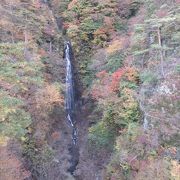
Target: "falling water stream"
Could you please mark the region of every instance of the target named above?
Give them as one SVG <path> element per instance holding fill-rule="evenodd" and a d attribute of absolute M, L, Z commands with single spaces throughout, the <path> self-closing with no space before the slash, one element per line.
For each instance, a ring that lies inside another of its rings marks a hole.
<path fill-rule="evenodd" d="M 65 105 L 67 116 L 67 120 L 72 130 L 72 144 L 69 150 L 72 156 L 71 162 L 71 166 L 68 171 L 69 171 L 72 175 L 75 170 L 78 163 L 78 154 L 77 137 L 77 133 L 75 117 L 75 104 L 74 89 L 73 70 L 72 64 L 73 56 L 71 44 L 68 40 L 68 42 L 65 42 L 65 51 L 66 69 L 66 105 Z"/>
<path fill-rule="evenodd" d="M 65 100 L 66 118 L 68 123 L 71 128 L 72 136 L 72 141 L 68 149 L 70 153 L 71 157 L 70 161 L 69 159 L 70 165 L 70 166 L 68 170 L 73 176 L 75 171 L 79 161 L 79 149 L 77 141 L 77 130 L 76 126 L 75 109 L 75 98 L 74 94 L 75 90 L 74 85 L 73 68 L 72 64 L 73 58 L 73 54 L 72 47 L 70 41 L 66 41 L 64 45 L 64 58 L 66 62 L 66 95 Z M 58 30 L 61 31 L 61 27 L 62 28 L 58 22 L 58 20 L 54 14 L 54 12 L 51 5 L 51 1 L 49 0 L 44 0 L 43 2 L 47 5 L 51 13 L 54 17 L 56 20 Z"/>
<path fill-rule="evenodd" d="M 75 104 L 74 97 L 74 84 L 73 79 L 72 62 L 72 58 L 73 60 L 72 54 L 72 50 L 70 42 L 66 42 L 65 45 L 65 51 L 66 69 L 66 105 L 67 119 L 71 126 L 73 130 L 72 137 L 73 143 L 76 144 L 77 138 L 77 131 L 75 126 L 74 113 L 74 108 Z"/>

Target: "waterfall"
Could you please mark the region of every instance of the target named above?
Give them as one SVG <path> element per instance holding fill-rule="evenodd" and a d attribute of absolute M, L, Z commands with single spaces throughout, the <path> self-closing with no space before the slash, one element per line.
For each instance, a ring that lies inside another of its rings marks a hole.
<path fill-rule="evenodd" d="M 67 119 L 72 128 L 72 140 L 75 145 L 77 141 L 77 131 L 75 126 L 74 113 L 75 104 L 74 95 L 74 85 L 73 76 L 72 59 L 73 59 L 71 43 L 69 41 L 65 43 L 65 52 L 66 68 L 66 102 L 65 106 L 67 114 Z"/>

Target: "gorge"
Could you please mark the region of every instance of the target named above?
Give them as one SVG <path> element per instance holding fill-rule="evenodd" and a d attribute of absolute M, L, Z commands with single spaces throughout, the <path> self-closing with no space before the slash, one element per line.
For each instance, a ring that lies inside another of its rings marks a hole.
<path fill-rule="evenodd" d="M 180 118 L 180 60 L 180 0 L 39 0 L 1 0 L 0 9 L 0 101 L 0 179 L 5 180 L 142 180 L 179 180 L 180 160 L 179 124 Z"/>

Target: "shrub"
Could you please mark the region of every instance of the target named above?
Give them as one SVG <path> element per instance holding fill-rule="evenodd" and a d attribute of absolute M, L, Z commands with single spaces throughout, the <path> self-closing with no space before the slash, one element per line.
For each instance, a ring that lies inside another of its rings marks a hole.
<path fill-rule="evenodd" d="M 123 79 L 120 84 L 120 88 L 125 89 L 123 88 L 136 89 L 138 87 L 136 83 L 132 82 L 123 81 Z"/>
<path fill-rule="evenodd" d="M 122 49 L 123 47 L 123 42 L 124 44 L 123 40 L 125 39 L 118 40 L 120 39 L 116 40 L 114 40 L 107 48 L 108 55 L 109 54 L 113 54 Z"/>
<path fill-rule="evenodd" d="M 83 85 L 88 88 L 89 87 L 91 86 L 95 76 L 95 73 L 93 71 L 87 70 L 87 71 L 83 78 Z"/>
<path fill-rule="evenodd" d="M 92 33 L 100 27 L 101 27 L 103 22 L 101 21 L 103 20 L 95 21 L 94 20 L 90 18 L 86 18 L 82 21 L 80 29 L 85 32 L 88 33 Z"/>
<path fill-rule="evenodd" d="M 26 129 L 31 123 L 31 118 L 29 113 L 24 111 L 22 108 L 24 104 L 22 100 L 12 97 L 6 93 L 2 91 L 0 93 L 0 134 L 5 135 L 3 136 L 15 137 L 19 138 L 25 135 L 27 131 L 27 129 Z"/>
<path fill-rule="evenodd" d="M 117 105 L 115 105 L 116 120 L 115 123 L 120 127 L 127 127 L 129 123 L 134 122 L 138 122 L 140 118 L 140 112 L 138 102 L 134 99 L 133 95 L 133 91 L 127 88 L 126 88 L 122 90 L 121 91 L 121 95 L 120 93 L 121 98 L 121 102 L 120 100 Z"/>
<path fill-rule="evenodd" d="M 69 27 L 67 31 L 68 36 L 72 38 L 74 38 L 78 35 L 79 35 L 80 32 L 77 25 L 69 25 Z"/>
<path fill-rule="evenodd" d="M 148 71 L 144 71 L 140 76 L 141 81 L 146 85 L 150 84 L 154 84 L 155 85 L 156 84 L 158 80 L 156 75 L 152 72 Z"/>
<path fill-rule="evenodd" d="M 44 83 L 42 75 L 43 66 L 42 62 L 38 61 L 38 57 L 37 56 L 37 61 L 26 61 L 23 50 L 24 48 L 22 43 L 8 44 L 10 43 L 1 43 L 0 46 L 1 61 L 0 62 L 1 69 L 0 70 L 0 77 L 2 88 L 6 89 L 7 85 L 5 84 L 9 84 L 11 85 L 7 88 L 12 90 L 13 91 L 17 91 L 13 93 L 23 93 L 27 91 L 30 86 L 35 85 L 38 87 L 43 85 L 42 84 Z"/>
<path fill-rule="evenodd" d="M 14 111 L 16 112 L 10 113 L 8 114 L 5 121 L 1 122 L 0 126 L 0 130 L 3 135 L 7 136 L 12 138 L 13 137 L 19 138 L 23 136 L 27 133 L 28 129 L 27 131 L 28 126 L 31 124 L 31 119 L 30 114 L 21 109 L 18 109 Z"/>
<path fill-rule="evenodd" d="M 110 89 L 114 92 L 117 92 L 119 87 L 120 81 L 124 74 L 125 74 L 126 70 L 125 68 L 120 68 L 112 74 L 112 80 L 110 85 Z"/>
<path fill-rule="evenodd" d="M 23 101 L 19 99 L 12 97 L 5 92 L 4 91 L 0 91 L 0 122 L 1 122 L 5 121 L 9 113 L 10 114 L 16 112 L 16 110 L 24 105 Z"/>
<path fill-rule="evenodd" d="M 13 43 L 0 43 L 0 53 L 4 56 L 6 56 L 6 58 L 11 59 L 17 61 L 15 60 L 23 61 L 24 59 L 24 43 L 22 42 L 18 42 L 20 43 L 11 44 Z"/>
<path fill-rule="evenodd" d="M 99 78 L 95 81 L 94 81 L 91 92 L 93 98 L 97 100 L 103 99 L 107 99 L 111 92 L 112 92 L 109 88 L 109 84 L 111 81 L 109 74 L 105 71 L 102 71 L 98 73 L 97 72 L 96 77 Z"/>
<path fill-rule="evenodd" d="M 34 176 L 37 173 L 39 176 L 45 178 L 47 175 L 48 170 L 49 166 L 48 166 L 52 160 L 54 153 L 52 149 L 47 145 L 42 146 L 41 148 L 37 147 L 34 139 L 32 139 L 26 138 L 23 144 L 23 153 L 27 159 L 31 161 L 31 167 L 33 168 Z"/>
<path fill-rule="evenodd" d="M 116 19 L 114 23 L 114 27 L 116 31 L 121 32 L 122 31 L 126 31 L 127 29 L 127 24 L 123 23 L 122 20 L 118 19 Z"/>
<path fill-rule="evenodd" d="M 50 112 L 55 105 L 61 105 L 63 102 L 63 96 L 61 94 L 60 90 L 60 86 L 57 84 L 53 84 L 49 85 L 45 85 L 47 86 L 43 89 L 41 89 L 36 93 L 35 97 L 36 101 L 36 106 L 39 111 L 43 114 L 47 114 L 47 112 Z"/>
<path fill-rule="evenodd" d="M 164 158 L 165 159 L 153 159 L 145 166 L 139 171 L 136 177 L 136 179 L 141 180 L 148 179 L 146 180 L 156 179 L 160 179 L 158 180 L 163 179 L 163 180 L 174 179 L 171 176 L 170 172 L 169 168 L 170 170 L 170 163 L 168 159 Z"/>
<path fill-rule="evenodd" d="M 112 73 L 115 72 L 115 71 L 123 66 L 123 60 L 125 56 L 124 55 L 122 52 L 115 52 L 115 53 L 111 55 L 107 58 L 107 62 L 105 66 L 106 70 Z"/>
<path fill-rule="evenodd" d="M 180 73 L 180 65 L 177 65 L 176 68 L 176 72 Z"/>
<path fill-rule="evenodd" d="M 105 125 L 107 124 L 102 121 L 99 122 L 95 125 L 89 128 L 89 136 L 88 134 L 89 143 L 94 146 L 94 147 L 98 149 L 101 148 L 105 148 L 105 146 L 108 150 L 108 148 L 112 148 L 112 144 L 114 137 L 114 133 Z"/>
<path fill-rule="evenodd" d="M 110 103 L 112 104 L 107 104 L 105 108 L 104 109 L 102 120 L 106 123 L 107 127 L 113 131 L 116 132 L 117 128 L 118 130 L 118 126 L 116 126 L 115 122 L 117 117 L 116 114 L 117 116 L 115 109 L 116 104 L 114 103 Z"/>

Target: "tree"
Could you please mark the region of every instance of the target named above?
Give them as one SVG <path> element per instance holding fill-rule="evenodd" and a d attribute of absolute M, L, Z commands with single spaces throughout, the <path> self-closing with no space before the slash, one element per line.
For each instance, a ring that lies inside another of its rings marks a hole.
<path fill-rule="evenodd" d="M 161 75 L 164 79 L 166 75 L 166 74 L 164 70 L 164 66 L 166 58 L 166 52 L 173 51 L 174 47 L 175 49 L 175 44 L 173 45 L 169 43 L 172 38 L 171 32 L 175 29 L 176 29 L 178 18 L 178 14 L 177 16 L 175 9 L 173 15 L 173 9 L 171 13 L 171 15 L 167 17 L 166 12 L 163 17 L 159 16 L 153 16 L 152 18 L 148 18 L 143 24 L 136 25 L 136 31 L 134 39 L 134 52 L 135 59 L 139 59 L 142 63 L 144 65 L 144 61 L 145 57 L 149 60 L 145 62 L 147 64 L 151 60 L 156 57 L 160 62 L 160 69 Z"/>

